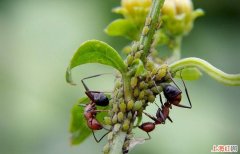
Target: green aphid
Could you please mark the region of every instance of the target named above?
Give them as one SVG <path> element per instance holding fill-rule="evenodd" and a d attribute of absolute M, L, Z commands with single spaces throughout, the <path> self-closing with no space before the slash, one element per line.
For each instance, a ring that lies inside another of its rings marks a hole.
<path fill-rule="evenodd" d="M 124 114 L 121 112 L 120 111 L 117 115 L 118 119 L 118 122 L 122 122 L 124 118 Z"/>
<path fill-rule="evenodd" d="M 132 88 L 135 88 L 138 82 L 138 78 L 137 77 L 133 77 L 132 76 L 131 81 L 130 83 Z"/>
<path fill-rule="evenodd" d="M 127 105 L 127 109 L 128 111 L 131 110 L 132 110 L 132 109 L 134 105 L 134 104 L 133 100 L 129 100 L 131 101 L 128 101 Z"/>

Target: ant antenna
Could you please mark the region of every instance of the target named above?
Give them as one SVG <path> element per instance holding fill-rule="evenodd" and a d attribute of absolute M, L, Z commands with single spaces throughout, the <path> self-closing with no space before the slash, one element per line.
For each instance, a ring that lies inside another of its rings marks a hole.
<path fill-rule="evenodd" d="M 174 80 L 173 79 L 169 71 L 168 70 L 168 74 L 170 78 L 176 87 L 181 91 L 181 90 Z"/>
<path fill-rule="evenodd" d="M 162 106 L 163 106 L 163 101 L 162 100 L 161 93 L 158 88 L 155 81 L 153 80 L 153 82 L 159 94 L 160 101 Z M 158 105 L 154 102 L 158 107 L 159 109 L 160 107 Z M 153 79 L 156 77 L 154 76 L 152 79 Z"/>
<path fill-rule="evenodd" d="M 182 69 L 180 72 L 180 77 L 184 86 L 186 95 L 187 95 L 187 98 L 189 102 L 190 106 L 190 108 L 192 108 L 192 104 L 190 100 L 190 99 L 187 88 L 186 87 L 184 80 L 182 78 Z"/>
<path fill-rule="evenodd" d="M 111 73 L 101 73 L 103 74 L 99 74 L 87 77 L 83 78 L 81 81 L 86 91 L 89 91 L 89 89 L 84 82 L 84 80 L 96 77 L 103 75 L 113 74 Z"/>

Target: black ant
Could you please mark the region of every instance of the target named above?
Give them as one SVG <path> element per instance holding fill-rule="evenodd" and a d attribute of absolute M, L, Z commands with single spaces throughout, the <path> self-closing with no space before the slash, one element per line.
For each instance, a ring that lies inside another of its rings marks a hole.
<path fill-rule="evenodd" d="M 109 100 L 107 96 L 102 92 L 94 91 L 90 91 L 86 84 L 85 85 L 84 80 L 102 75 L 103 74 L 97 74 L 99 75 L 90 76 L 82 79 L 81 81 L 86 91 L 85 92 L 85 93 L 88 97 L 90 100 L 91 101 L 87 104 L 80 104 L 80 105 L 85 107 L 84 110 L 84 116 L 87 121 L 87 124 L 88 126 L 92 131 L 94 138 L 97 143 L 101 141 L 101 140 L 111 131 L 107 129 L 103 127 L 103 126 L 96 118 L 97 112 L 105 112 L 109 110 L 97 110 L 96 105 L 101 106 L 106 106 L 109 104 Z M 100 129 L 104 129 L 109 131 L 103 135 L 99 140 L 97 139 L 94 133 L 95 130 L 102 130 Z"/>
<path fill-rule="evenodd" d="M 147 133 L 149 138 L 148 138 L 144 140 L 148 140 L 152 138 L 151 137 L 148 133 L 154 130 L 156 125 L 160 124 L 164 124 L 166 119 L 167 119 L 172 122 L 173 122 L 171 118 L 169 116 L 170 109 L 172 108 L 172 105 L 178 106 L 179 107 L 192 109 L 192 106 L 187 89 L 184 81 L 183 80 L 180 71 L 180 76 L 184 86 L 185 90 L 190 106 L 181 105 L 180 103 L 181 99 L 181 94 L 182 92 L 175 82 L 174 82 L 172 78 L 171 78 L 173 82 L 177 87 L 177 88 L 173 86 L 170 84 L 163 84 L 163 91 L 164 95 L 167 100 L 163 105 L 163 103 L 160 92 L 159 93 L 160 101 L 162 105 L 162 109 L 156 104 L 158 107 L 157 114 L 156 112 L 156 117 L 152 116 L 147 113 L 143 112 L 144 114 L 154 121 L 155 122 L 146 122 L 139 126 L 139 128 Z M 156 82 L 155 85 L 156 87 Z"/>

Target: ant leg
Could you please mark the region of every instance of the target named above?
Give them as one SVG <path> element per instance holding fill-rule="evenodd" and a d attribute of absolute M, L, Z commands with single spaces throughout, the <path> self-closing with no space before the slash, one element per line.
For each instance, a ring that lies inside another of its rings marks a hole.
<path fill-rule="evenodd" d="M 155 122 L 160 122 L 158 119 L 152 116 L 145 112 L 143 112 L 144 114 Z"/>
<path fill-rule="evenodd" d="M 171 118 L 168 116 L 167 119 L 171 122 L 173 122 Z"/>
<path fill-rule="evenodd" d="M 111 73 L 102 73 L 104 74 L 99 74 L 87 77 L 83 78 L 81 81 L 86 91 L 89 91 L 89 89 L 85 83 L 84 84 L 84 80 L 96 77 L 107 74 L 113 74 Z"/>
<path fill-rule="evenodd" d="M 109 112 L 111 110 L 94 110 L 94 112 Z"/>
<path fill-rule="evenodd" d="M 187 106 L 179 104 L 174 104 L 174 105 L 179 107 L 191 109 L 193 107 L 191 106 Z"/>
<path fill-rule="evenodd" d="M 78 106 L 84 107 L 88 106 L 85 104 L 78 104 Z"/>
<path fill-rule="evenodd" d="M 146 132 L 148 136 L 149 137 L 144 140 L 150 140 L 151 138 L 150 134 L 148 133 L 150 132 Z"/>
<path fill-rule="evenodd" d="M 92 131 L 93 135 L 96 142 L 98 143 L 109 133 L 111 132 L 109 131 L 102 136 L 99 140 L 97 139 L 93 130 Z"/>
<path fill-rule="evenodd" d="M 163 102 L 162 99 L 161 94 L 159 94 L 159 98 L 162 106 L 163 106 Z"/>
<path fill-rule="evenodd" d="M 182 74 L 181 76 L 182 71 L 181 69 L 180 74 L 180 76 L 185 89 L 185 93 L 186 93 L 188 101 L 190 106 L 186 108 L 190 108 L 191 109 L 192 108 L 192 104 L 189 96 L 188 91 L 185 84 L 184 80 L 182 78 Z"/>
<path fill-rule="evenodd" d="M 160 101 L 162 106 L 163 106 L 163 101 L 162 100 L 161 93 L 158 89 L 156 84 L 154 80 L 154 84 L 159 94 Z M 158 107 L 159 109 L 160 107 L 155 103 Z"/>

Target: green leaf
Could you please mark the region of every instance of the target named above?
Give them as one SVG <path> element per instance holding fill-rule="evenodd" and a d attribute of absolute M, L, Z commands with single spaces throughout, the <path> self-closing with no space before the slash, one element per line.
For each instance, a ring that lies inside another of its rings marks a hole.
<path fill-rule="evenodd" d="M 202 74 L 198 68 L 186 68 L 182 70 L 177 72 L 175 76 L 177 78 L 182 78 L 180 77 L 180 73 L 181 71 L 181 75 L 183 79 L 184 80 L 198 80 L 202 75 Z"/>
<path fill-rule="evenodd" d="M 80 65 L 88 63 L 99 63 L 105 65 L 111 66 L 115 68 L 121 72 L 122 74 L 126 72 L 127 69 L 125 64 L 121 57 L 118 53 L 117 51 L 107 44 L 103 42 L 96 40 L 89 40 L 80 45 L 79 49 L 76 52 L 71 60 L 68 68 L 66 72 L 66 81 L 69 83 L 74 85 L 71 75 L 71 69 Z"/>
<path fill-rule="evenodd" d="M 71 144 L 74 145 L 79 144 L 85 140 L 91 133 L 91 131 L 88 127 L 85 119 L 83 114 L 84 110 L 83 107 L 79 106 L 79 104 L 84 104 L 88 103 L 89 99 L 86 97 L 82 98 L 81 98 L 78 103 L 74 105 L 71 111 L 71 116 L 70 129 L 71 135 L 72 133 L 71 140 Z"/>
<path fill-rule="evenodd" d="M 92 132 L 87 125 L 87 122 L 84 116 L 84 107 L 78 105 L 81 104 L 86 104 L 90 102 L 89 98 L 87 97 L 83 97 L 74 105 L 71 111 L 71 118 L 70 127 L 71 139 L 71 143 L 72 145 L 76 145 L 81 143 L 87 138 L 91 135 Z M 97 115 L 97 120 L 101 123 L 103 123 L 103 119 L 107 114 L 107 112 L 99 112 Z M 109 108 L 109 106 L 105 107 L 98 107 L 100 106 L 96 107 L 101 110 L 108 110 Z M 108 96 L 109 98 L 109 95 Z"/>
<path fill-rule="evenodd" d="M 115 20 L 109 24 L 105 30 L 106 33 L 111 36 L 122 36 L 128 38 L 126 39 L 134 40 L 138 40 L 139 36 L 139 32 L 140 33 L 137 27 L 130 21 L 126 19 L 118 19 L 116 20 Z"/>

